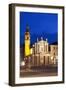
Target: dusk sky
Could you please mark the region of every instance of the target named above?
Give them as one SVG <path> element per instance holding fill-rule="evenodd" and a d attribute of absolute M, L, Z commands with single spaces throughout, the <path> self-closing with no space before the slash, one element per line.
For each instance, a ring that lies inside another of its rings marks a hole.
<path fill-rule="evenodd" d="M 49 44 L 55 42 L 59 41 L 58 40 L 58 15 L 57 14 L 49 13 L 41 13 L 27 12 L 20 12 L 20 45 L 24 44 L 24 37 L 26 29 L 26 26 L 28 23 L 30 30 L 29 29 L 30 32 L 31 44 L 35 43 L 37 41 L 37 37 L 38 37 L 40 41 L 41 35 L 45 41 L 47 37 Z"/>

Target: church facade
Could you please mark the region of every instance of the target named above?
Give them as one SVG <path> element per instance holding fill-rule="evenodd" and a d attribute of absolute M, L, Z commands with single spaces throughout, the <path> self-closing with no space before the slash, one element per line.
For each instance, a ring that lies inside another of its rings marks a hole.
<path fill-rule="evenodd" d="M 34 66 L 38 65 L 36 66 L 47 65 L 52 65 L 50 64 L 55 65 L 57 64 L 58 50 L 58 46 L 56 45 L 49 45 L 47 38 L 46 40 L 43 40 L 42 36 L 40 42 L 38 39 L 37 42 L 33 45 L 32 50 L 33 51 L 31 55 L 32 59 L 32 65 Z M 50 51 L 49 49 L 50 47 Z"/>

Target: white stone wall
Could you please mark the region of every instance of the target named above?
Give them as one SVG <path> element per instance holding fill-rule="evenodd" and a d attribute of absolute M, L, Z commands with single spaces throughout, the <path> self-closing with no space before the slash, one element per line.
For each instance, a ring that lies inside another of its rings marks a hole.
<path fill-rule="evenodd" d="M 36 40 L 38 41 L 33 45 L 33 51 L 32 58 L 33 62 L 32 60 L 33 66 L 35 65 L 36 66 L 42 65 L 46 65 L 50 64 L 48 65 L 52 64 L 56 64 L 55 60 L 56 60 L 54 56 L 54 52 L 56 57 L 57 56 L 59 55 L 57 54 L 58 50 L 57 45 L 50 45 L 50 49 L 51 51 L 49 53 L 49 42 L 48 44 L 47 39 L 45 42 L 42 38 L 41 41 Z M 55 46 L 55 50 L 53 49 Z"/>

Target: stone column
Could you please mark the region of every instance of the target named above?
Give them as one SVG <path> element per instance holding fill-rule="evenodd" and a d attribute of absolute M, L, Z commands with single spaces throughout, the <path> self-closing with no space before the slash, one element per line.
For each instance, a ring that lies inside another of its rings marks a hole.
<path fill-rule="evenodd" d="M 39 66 L 39 54 L 37 54 L 37 66 Z"/>
<path fill-rule="evenodd" d="M 29 63 L 28 61 L 28 67 L 30 70 L 31 66 L 31 57 L 29 55 L 28 59 Z"/>
<path fill-rule="evenodd" d="M 44 66 L 45 64 L 45 55 L 44 57 Z"/>
<path fill-rule="evenodd" d="M 34 66 L 34 62 L 35 58 L 34 60 L 35 56 L 33 53 L 32 58 L 32 66 Z"/>
<path fill-rule="evenodd" d="M 40 65 L 43 65 L 44 59 L 44 57 L 42 53 L 40 55 Z"/>
<path fill-rule="evenodd" d="M 35 42 L 35 55 L 37 52 L 37 47 L 36 46 L 37 44 Z"/>

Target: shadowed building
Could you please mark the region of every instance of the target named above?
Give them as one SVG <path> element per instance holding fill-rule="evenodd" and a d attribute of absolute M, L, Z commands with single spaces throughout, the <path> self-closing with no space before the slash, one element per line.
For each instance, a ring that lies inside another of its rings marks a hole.
<path fill-rule="evenodd" d="M 50 53 L 52 58 L 51 58 L 53 61 L 55 65 L 58 61 L 57 62 L 58 58 L 58 46 L 56 42 L 54 44 L 53 42 L 51 46 L 50 44 Z"/>

